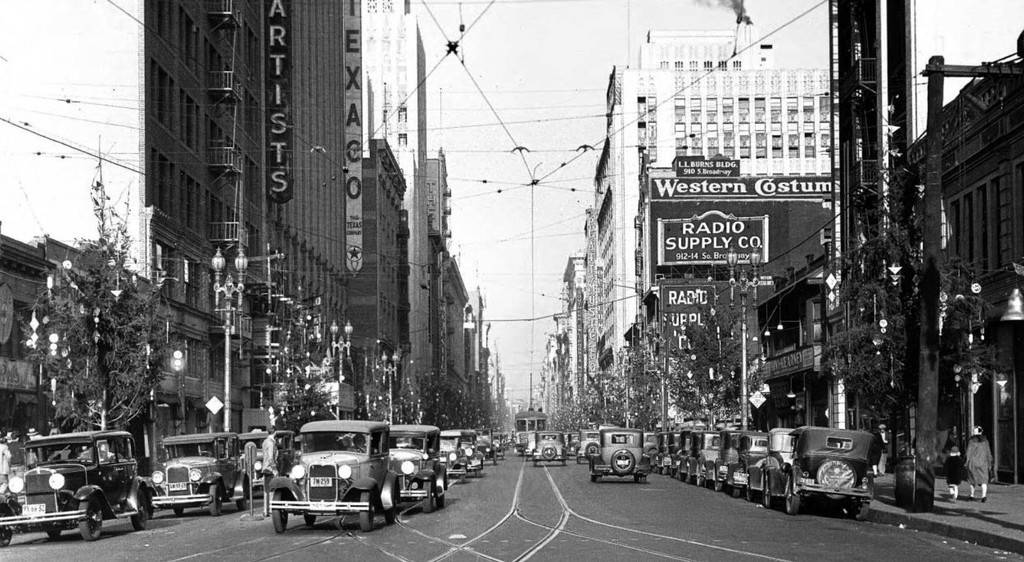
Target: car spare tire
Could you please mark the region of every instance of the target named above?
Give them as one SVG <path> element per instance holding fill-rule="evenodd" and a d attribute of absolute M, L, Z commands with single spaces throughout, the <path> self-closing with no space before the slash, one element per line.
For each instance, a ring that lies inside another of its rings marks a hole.
<path fill-rule="evenodd" d="M 631 473 L 636 466 L 636 459 L 633 453 L 626 449 L 621 449 L 614 452 L 611 456 L 611 468 L 614 473 L 620 475 L 625 475 Z"/>
<path fill-rule="evenodd" d="M 552 460 L 555 458 L 556 452 L 555 448 L 551 447 L 545 447 L 542 452 L 542 457 L 546 460 Z"/>
<path fill-rule="evenodd" d="M 594 456 L 598 454 L 598 446 L 593 443 L 587 445 L 585 450 L 585 454 L 587 457 Z"/>

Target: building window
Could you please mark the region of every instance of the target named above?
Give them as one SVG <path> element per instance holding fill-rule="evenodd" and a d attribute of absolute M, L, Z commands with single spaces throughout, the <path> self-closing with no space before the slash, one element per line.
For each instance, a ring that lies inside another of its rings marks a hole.
<path fill-rule="evenodd" d="M 722 119 L 723 123 L 727 123 L 731 125 L 734 115 L 734 100 L 731 98 L 722 98 Z"/>
<path fill-rule="evenodd" d="M 674 113 L 675 115 L 675 123 L 680 124 L 686 122 L 686 113 L 685 98 L 677 98 L 675 101 L 675 109 Z"/>
<path fill-rule="evenodd" d="M 767 134 L 763 132 L 755 132 L 756 142 L 756 158 L 761 159 L 767 158 Z"/>
<path fill-rule="evenodd" d="M 772 123 L 781 123 L 782 105 L 782 98 L 771 98 L 770 103 L 770 119 Z"/>
<path fill-rule="evenodd" d="M 804 117 L 803 119 L 805 123 L 810 123 L 814 121 L 814 115 L 815 103 L 813 98 L 804 98 L 803 105 L 803 109 Z"/>
<path fill-rule="evenodd" d="M 685 70 L 685 66 L 683 61 L 675 61 L 674 64 L 674 70 L 678 71 L 682 71 Z"/>
<path fill-rule="evenodd" d="M 776 135 L 772 134 L 772 158 L 779 159 L 783 158 L 783 139 L 782 135 Z"/>
<path fill-rule="evenodd" d="M 742 64 L 740 60 L 734 60 L 732 63 L 732 68 L 735 72 L 736 71 L 742 70 Z"/>
<path fill-rule="evenodd" d="M 696 60 L 693 60 L 689 61 L 689 70 L 692 71 L 697 71 L 699 68 L 699 64 Z"/>
<path fill-rule="evenodd" d="M 750 134 L 741 134 L 739 138 L 740 138 L 740 158 L 750 158 Z"/>
<path fill-rule="evenodd" d="M 659 68 L 665 70 L 669 69 L 669 61 L 660 61 L 659 64 Z"/>
<path fill-rule="evenodd" d="M 399 133 L 398 136 L 398 143 L 399 147 L 406 147 L 408 143 L 408 137 L 407 133 Z"/>
<path fill-rule="evenodd" d="M 738 122 L 745 123 L 749 121 L 750 107 L 750 102 L 749 98 L 739 98 L 738 103 Z"/>
<path fill-rule="evenodd" d="M 710 60 L 705 60 L 703 64 L 703 69 L 706 71 L 710 71 L 714 69 L 714 62 Z"/>
<path fill-rule="evenodd" d="M 707 114 L 706 118 L 708 122 L 717 122 L 718 118 L 718 102 L 717 98 L 707 98 L 707 106 L 706 108 Z"/>
<path fill-rule="evenodd" d="M 831 99 L 827 96 L 821 96 L 818 98 L 819 104 L 819 122 L 827 122 L 830 120 L 831 112 Z"/>
<path fill-rule="evenodd" d="M 675 141 L 676 155 L 679 156 L 686 155 L 686 151 L 688 147 L 688 139 L 685 137 L 676 137 Z"/>
<path fill-rule="evenodd" d="M 766 98 L 755 98 L 754 110 L 755 118 L 755 123 L 765 123 L 766 102 Z"/>
<path fill-rule="evenodd" d="M 723 71 L 728 70 L 728 61 L 726 60 L 722 60 L 718 62 L 717 69 Z"/>
<path fill-rule="evenodd" d="M 799 135 L 795 134 L 788 134 L 788 154 L 789 158 L 795 159 L 800 157 L 800 148 Z"/>
<path fill-rule="evenodd" d="M 404 104 L 398 108 L 398 123 L 407 123 L 407 108 Z"/>
<path fill-rule="evenodd" d="M 804 157 L 811 158 L 815 156 L 815 141 L 813 133 L 805 133 L 804 136 Z"/>

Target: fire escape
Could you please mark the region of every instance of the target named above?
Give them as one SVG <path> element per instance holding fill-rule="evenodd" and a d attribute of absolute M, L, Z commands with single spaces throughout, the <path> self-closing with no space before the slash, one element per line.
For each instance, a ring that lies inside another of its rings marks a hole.
<path fill-rule="evenodd" d="M 239 136 L 239 130 L 242 93 L 242 81 L 245 71 L 237 72 L 241 2 L 237 0 L 208 0 L 206 5 L 214 48 L 206 76 L 206 86 L 212 123 L 207 149 L 207 163 L 213 179 L 212 183 L 223 204 L 223 213 L 209 224 L 207 239 L 216 247 L 244 249 L 248 247 L 244 216 L 245 204 L 243 186 L 244 159 L 236 140 Z M 244 342 L 252 338 L 252 317 L 242 311 L 220 311 L 230 315 L 232 337 Z M 211 325 L 211 333 L 223 334 L 224 325 Z"/>

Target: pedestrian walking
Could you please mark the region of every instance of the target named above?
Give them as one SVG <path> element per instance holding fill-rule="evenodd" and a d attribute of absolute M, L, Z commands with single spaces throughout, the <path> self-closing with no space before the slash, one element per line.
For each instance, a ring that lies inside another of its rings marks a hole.
<path fill-rule="evenodd" d="M 972 437 L 968 441 L 965 461 L 967 470 L 971 496 L 968 501 L 974 501 L 975 487 L 980 487 L 981 493 L 980 502 L 987 502 L 987 485 L 993 472 L 994 460 L 989 443 L 980 426 L 975 426 Z"/>
<path fill-rule="evenodd" d="M 275 435 L 276 429 L 274 425 L 268 426 L 268 435 L 264 440 L 262 444 L 262 460 L 264 483 L 264 515 L 269 517 L 270 483 L 272 478 L 277 475 L 277 466 L 278 448 Z"/>
<path fill-rule="evenodd" d="M 959 487 L 963 480 L 964 461 L 958 446 L 954 445 L 949 450 L 944 465 L 948 490 L 950 497 L 950 501 L 955 503 L 958 499 Z"/>
<path fill-rule="evenodd" d="M 11 452 L 7 443 L 7 436 L 0 438 L 0 491 L 6 491 L 10 477 L 11 471 Z"/>

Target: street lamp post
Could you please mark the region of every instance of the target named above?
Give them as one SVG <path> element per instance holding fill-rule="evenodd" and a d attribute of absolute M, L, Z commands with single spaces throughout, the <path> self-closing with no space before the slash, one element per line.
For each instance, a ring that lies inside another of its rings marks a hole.
<path fill-rule="evenodd" d="M 340 357 L 340 350 L 344 349 L 346 358 L 350 358 L 351 338 L 353 331 L 353 327 L 349 321 L 346 321 L 343 331 L 343 335 L 339 342 L 339 331 L 341 331 L 336 321 L 332 321 L 330 331 L 332 338 L 331 342 L 332 358 L 338 369 L 338 391 L 336 413 L 336 418 L 341 419 L 341 394 L 344 377 L 343 364 Z"/>
<path fill-rule="evenodd" d="M 747 351 L 748 323 L 747 319 L 748 293 L 752 291 L 755 307 L 757 298 L 757 287 L 759 280 L 759 268 L 762 257 L 759 248 L 752 248 L 749 254 L 750 276 L 745 268 L 741 269 L 738 279 L 736 274 L 739 257 L 735 249 L 730 246 L 726 258 L 730 273 L 730 300 L 734 303 L 736 286 L 739 285 L 741 300 L 741 389 L 740 393 L 741 409 L 741 429 L 746 430 L 748 425 L 747 378 Z"/>
<path fill-rule="evenodd" d="M 244 290 L 244 278 L 248 265 L 248 259 L 240 246 L 238 253 L 233 261 L 239 277 L 237 284 L 231 274 L 227 273 L 222 285 L 221 280 L 221 274 L 227 263 L 219 248 L 211 260 L 211 264 L 215 277 L 213 289 L 215 297 L 215 309 L 223 313 L 224 323 L 225 343 L 224 362 L 225 366 L 224 381 L 224 424 L 223 431 L 230 432 L 231 400 L 231 338 L 233 313 L 236 307 L 239 311 L 242 306 L 242 298 Z M 220 308 L 220 301 L 222 294 L 224 298 L 224 308 Z M 237 298 L 237 305 L 232 305 Z"/>
<path fill-rule="evenodd" d="M 399 362 L 400 358 L 399 353 L 395 350 L 390 359 L 390 365 L 388 361 L 387 353 L 382 353 L 381 359 L 386 377 L 386 384 L 388 396 L 388 415 L 387 420 L 389 424 L 393 422 L 393 395 L 392 382 L 397 372 Z"/>

